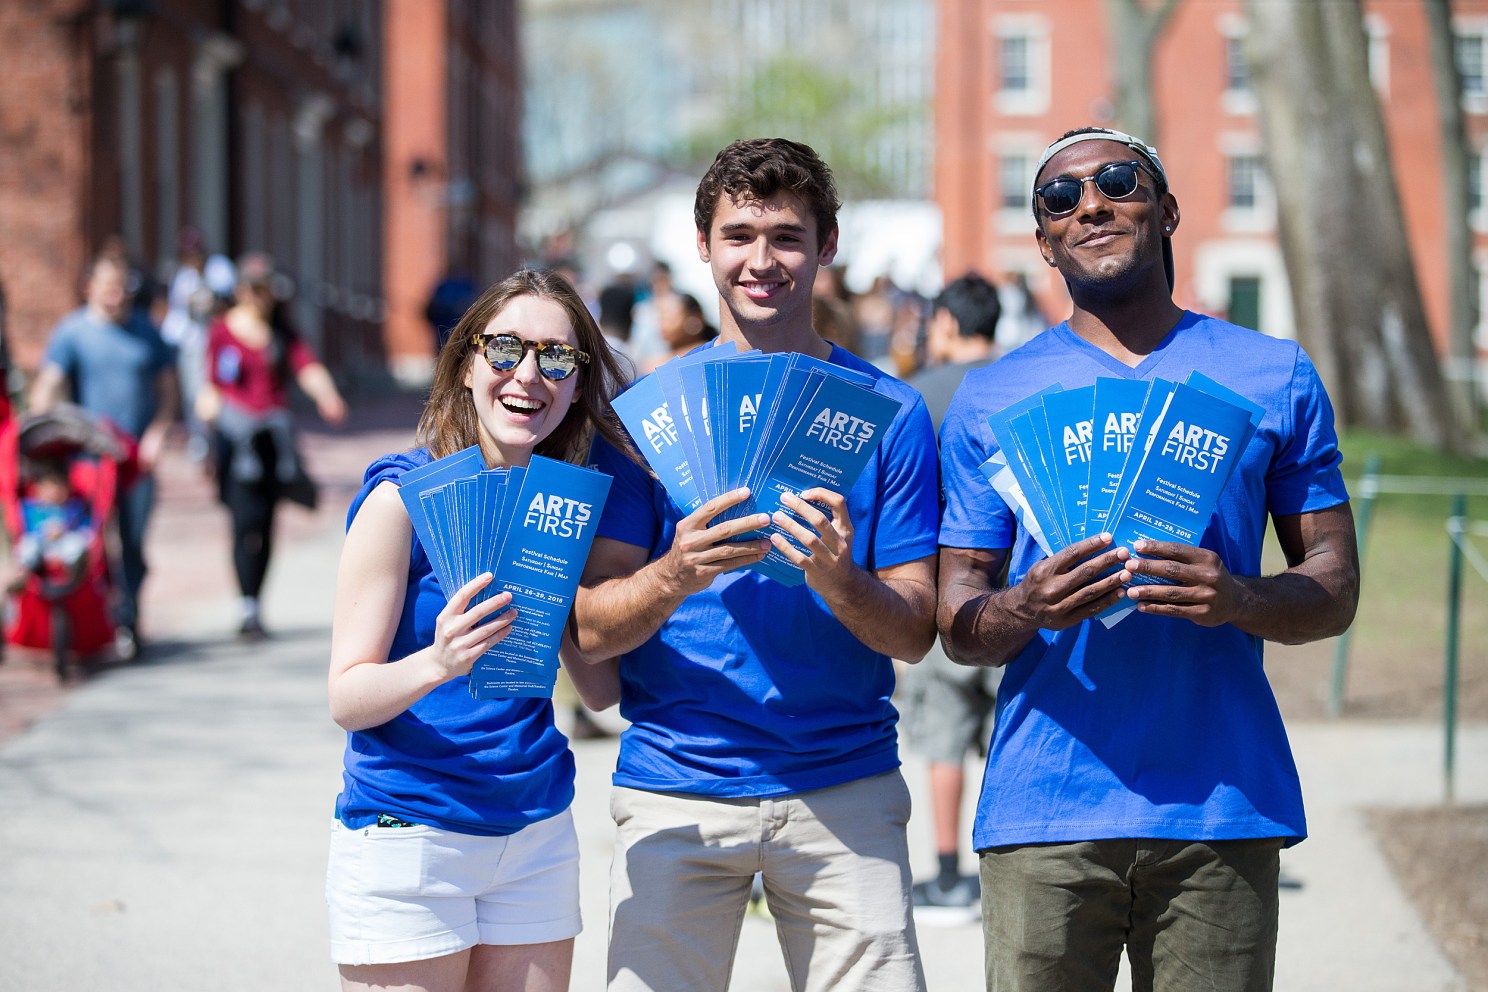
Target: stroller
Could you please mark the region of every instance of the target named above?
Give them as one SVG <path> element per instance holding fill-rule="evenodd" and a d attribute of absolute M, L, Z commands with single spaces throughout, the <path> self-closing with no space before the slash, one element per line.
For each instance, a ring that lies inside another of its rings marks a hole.
<path fill-rule="evenodd" d="M 5 623 L 5 639 L 8 644 L 53 652 L 58 678 L 67 678 L 70 662 L 89 657 L 114 643 L 115 629 L 110 610 L 111 575 L 106 537 L 115 508 L 116 496 L 134 469 L 134 441 L 107 421 L 71 404 L 60 404 L 46 413 L 8 422 L 0 433 L 0 505 L 17 567 Z M 67 502 L 78 516 L 86 518 L 87 528 L 73 533 L 86 543 L 73 549 L 69 562 L 29 547 L 27 521 L 37 499 L 41 476 L 59 467 Z"/>

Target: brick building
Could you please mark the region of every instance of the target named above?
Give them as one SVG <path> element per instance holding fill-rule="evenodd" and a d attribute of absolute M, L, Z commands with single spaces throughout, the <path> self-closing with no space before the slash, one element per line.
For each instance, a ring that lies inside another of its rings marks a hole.
<path fill-rule="evenodd" d="M 522 81 L 516 0 L 385 0 L 388 48 L 383 144 L 386 203 L 383 276 L 387 305 L 385 329 L 389 370 L 398 380 L 415 383 L 426 380 L 432 364 L 432 334 L 423 312 L 431 290 L 445 274 L 458 273 L 485 287 L 518 265 L 517 213 L 522 190 L 521 96 Z"/>
<path fill-rule="evenodd" d="M 427 365 L 430 336 L 389 317 L 389 290 L 422 264 L 437 273 L 449 258 L 483 276 L 512 262 L 519 148 L 515 0 L 30 0 L 0 4 L 0 62 L 7 70 L 0 97 L 0 279 L 6 295 L 7 332 L 15 365 L 33 370 L 55 319 L 78 303 L 84 266 L 108 237 L 119 235 L 140 266 L 168 278 L 182 226 L 201 229 L 211 252 L 266 250 L 295 282 L 297 324 L 345 385 L 379 380 L 410 350 Z M 406 81 L 408 65 L 438 84 L 411 100 L 394 100 L 389 80 Z M 389 223 L 413 200 L 438 220 L 427 230 L 408 230 Z M 434 19 L 440 30 L 422 35 L 398 33 L 410 11 Z M 430 119 L 441 124 L 428 140 L 408 141 L 407 129 Z"/>
<path fill-rule="evenodd" d="M 1037 254 L 1029 205 L 1031 173 L 1043 146 L 1071 127 L 1112 123 L 1111 53 L 1106 0 L 940 0 L 936 188 L 945 223 L 944 262 L 947 279 L 973 267 L 988 273 L 1023 272 L 1052 321 L 1069 313 L 1063 284 Z M 1182 208 L 1182 229 L 1174 240 L 1178 303 L 1281 336 L 1293 335 L 1293 316 L 1277 233 L 1274 197 L 1263 165 L 1261 133 L 1242 50 L 1246 24 L 1241 0 L 1180 3 L 1157 44 L 1152 69 L 1158 146 Z M 1440 185 L 1442 170 L 1424 5 L 1365 0 L 1371 76 L 1380 95 L 1410 240 L 1429 322 L 1443 352 L 1448 328 L 1448 292 Z M 1479 272 L 1488 267 L 1488 215 L 1482 208 L 1483 160 L 1488 144 L 1488 1 L 1453 0 L 1469 140 L 1473 152 L 1475 259 Z M 1480 323 L 1478 335 L 1480 355 L 1488 340 Z"/>

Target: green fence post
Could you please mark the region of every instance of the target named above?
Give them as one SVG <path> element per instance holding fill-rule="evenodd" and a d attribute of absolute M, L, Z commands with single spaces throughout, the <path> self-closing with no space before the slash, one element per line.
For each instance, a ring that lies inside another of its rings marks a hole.
<path fill-rule="evenodd" d="M 1378 453 L 1371 453 L 1367 458 L 1358 491 L 1358 504 L 1356 518 L 1356 539 L 1361 571 L 1361 578 L 1369 528 L 1375 503 L 1378 497 L 1380 460 Z M 1343 708 L 1350 641 L 1352 630 L 1352 625 L 1336 638 L 1329 704 L 1329 714 L 1334 717 L 1340 716 Z"/>
<path fill-rule="evenodd" d="M 1455 737 L 1458 677 L 1462 552 L 1462 544 L 1466 530 L 1466 497 L 1459 494 L 1453 497 L 1452 514 L 1447 523 L 1449 538 L 1449 562 L 1443 710 L 1444 732 L 1444 781 L 1445 801 L 1449 806 L 1454 800 Z"/>

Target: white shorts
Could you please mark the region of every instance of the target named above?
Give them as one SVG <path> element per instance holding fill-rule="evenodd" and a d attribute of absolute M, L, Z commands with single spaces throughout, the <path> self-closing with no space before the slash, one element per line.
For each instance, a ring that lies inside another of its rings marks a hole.
<path fill-rule="evenodd" d="M 333 962 L 348 965 L 384 964 L 428 959 L 459 952 L 478 944 L 536 944 L 574 938 L 582 929 L 579 906 L 578 845 L 571 813 L 567 810 L 503 838 L 460 834 L 424 825 L 351 829 L 333 820 L 326 888 Z"/>

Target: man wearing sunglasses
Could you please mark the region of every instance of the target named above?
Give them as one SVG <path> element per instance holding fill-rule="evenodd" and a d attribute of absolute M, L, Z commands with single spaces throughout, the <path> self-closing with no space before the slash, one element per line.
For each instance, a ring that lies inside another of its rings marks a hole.
<path fill-rule="evenodd" d="M 1271 989 L 1274 971 L 1280 850 L 1306 836 L 1300 785 L 1277 706 L 1262 667 L 1262 641 L 1300 643 L 1338 634 L 1351 622 L 1357 600 L 1358 558 L 1329 400 L 1308 357 L 1297 345 L 1178 308 L 1173 300 L 1172 238 L 1181 217 L 1158 153 L 1136 137 L 1088 127 L 1063 136 L 1044 152 L 1033 185 L 1034 235 L 1043 258 L 1064 277 L 1073 304 L 1070 318 L 992 365 L 969 373 L 952 401 L 941 435 L 944 506 L 941 529 L 939 629 L 954 661 L 1005 668 L 972 841 L 980 855 L 989 990 L 1111 990 L 1125 948 L 1137 988 Z M 1199 370 L 1262 407 L 1264 416 L 1223 492 L 1198 546 L 1146 541 L 1121 549 L 1100 533 L 1045 557 L 979 470 L 996 449 L 986 418 L 1048 385 L 1079 388 L 1102 378 L 1182 380 Z M 1260 558 L 1269 515 L 1288 566 L 1263 578 Z M 1136 610 L 1111 627 L 1092 618 L 1120 601 Z M 1125 586 L 1136 575 L 1163 577 L 1173 584 Z"/>
<path fill-rule="evenodd" d="M 610 990 L 725 992 L 754 876 L 760 874 L 794 989 L 905 992 L 925 989 L 911 913 L 906 834 L 910 796 L 898 769 L 892 658 L 919 660 L 934 640 L 937 477 L 933 431 L 924 403 L 912 389 L 816 334 L 812 324 L 812 288 L 817 271 L 836 256 L 838 202 L 830 171 L 810 147 L 781 139 L 738 141 L 722 151 L 699 185 L 695 206 L 696 244 L 720 294 L 720 341 L 769 352 L 799 352 L 865 373 L 902 405 L 857 483 L 845 497 L 817 488 L 800 494 L 829 506 L 829 516 L 796 496 L 783 500 L 807 525 L 776 515 L 809 553 L 776 539 L 776 546 L 804 569 L 805 585 L 787 586 L 745 568 L 761 559 L 771 542 L 738 538 L 770 522 L 763 513 L 715 523 L 714 517 L 743 500 L 743 491 L 724 494 L 684 517 L 656 481 L 621 454 L 596 445 L 595 459 L 614 476 L 575 609 L 579 647 L 597 659 L 620 656 L 621 712 L 627 718 L 610 807 L 618 825 L 611 888 Z"/>

